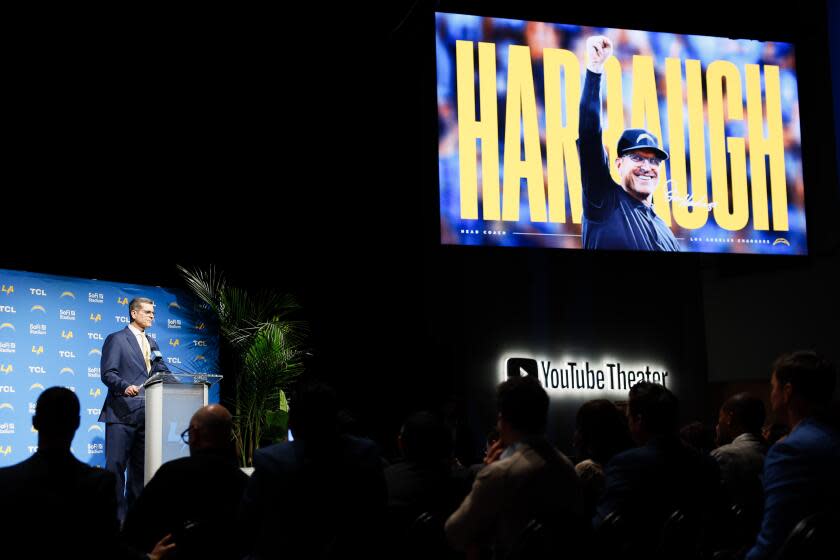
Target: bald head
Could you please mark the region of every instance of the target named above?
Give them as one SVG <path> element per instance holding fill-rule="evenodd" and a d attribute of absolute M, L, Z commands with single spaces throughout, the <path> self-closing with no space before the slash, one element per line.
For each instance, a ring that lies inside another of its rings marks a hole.
<path fill-rule="evenodd" d="M 208 450 L 226 452 L 231 449 L 233 428 L 232 417 L 230 413 L 224 406 L 217 404 L 212 404 L 201 408 L 192 416 L 190 423 L 190 434 L 189 441 L 191 453 L 197 450 Z"/>

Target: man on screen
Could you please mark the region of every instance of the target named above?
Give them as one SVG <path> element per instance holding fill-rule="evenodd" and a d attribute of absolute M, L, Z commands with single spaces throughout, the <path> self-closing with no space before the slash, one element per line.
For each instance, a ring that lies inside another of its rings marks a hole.
<path fill-rule="evenodd" d="M 127 508 L 131 506 L 143 489 L 145 438 L 145 396 L 142 385 L 148 377 L 159 371 L 169 371 L 161 358 L 159 348 L 155 340 L 146 334 L 154 319 L 154 303 L 150 298 L 133 298 L 129 304 L 130 321 L 129 326 L 108 336 L 103 345 L 101 357 L 101 380 L 109 389 L 98 421 L 106 423 L 105 440 L 106 469 L 114 473 L 117 480 L 116 488 L 119 520 L 124 520 Z M 128 467 L 128 477 L 126 481 L 126 467 Z"/>
<path fill-rule="evenodd" d="M 652 196 L 659 184 L 660 169 L 669 154 L 659 148 L 656 136 L 644 129 L 626 129 L 617 143 L 618 158 L 615 163 L 621 179 L 620 185 L 613 182 L 602 143 L 600 86 L 604 63 L 612 54 L 613 46 L 611 40 L 604 36 L 592 36 L 586 41 L 587 70 L 580 105 L 578 152 L 580 158 L 584 205 L 582 235 L 583 249 L 598 249 L 656 251 L 681 251 L 678 242 L 664 221 L 656 215 L 652 207 Z"/>

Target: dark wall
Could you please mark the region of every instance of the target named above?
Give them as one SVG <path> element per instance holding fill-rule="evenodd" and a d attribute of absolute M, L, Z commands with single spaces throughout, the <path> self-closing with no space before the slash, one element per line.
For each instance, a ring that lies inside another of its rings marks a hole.
<path fill-rule="evenodd" d="M 840 4 L 827 0 L 827 19 L 828 37 L 833 38 L 840 37 Z M 840 91 L 840 46 L 835 42 L 830 42 L 830 51 L 832 82 L 832 89 L 834 93 Z M 840 132 L 840 95 L 833 95 L 834 122 L 835 130 Z M 840 142 L 835 142 L 836 151 L 838 166 L 840 169 Z M 840 199 L 840 180 L 836 185 L 836 195 Z"/>
<path fill-rule="evenodd" d="M 837 287 L 840 280 L 840 263 L 836 257 L 817 257 L 796 265 L 767 270 L 744 270 L 737 274 L 716 269 L 705 271 L 703 289 L 709 364 L 709 379 L 716 382 L 761 379 L 769 380 L 771 363 L 781 352 L 802 349 L 814 349 L 827 356 L 836 363 L 840 363 L 837 320 L 840 315 L 840 299 L 837 294 Z"/>

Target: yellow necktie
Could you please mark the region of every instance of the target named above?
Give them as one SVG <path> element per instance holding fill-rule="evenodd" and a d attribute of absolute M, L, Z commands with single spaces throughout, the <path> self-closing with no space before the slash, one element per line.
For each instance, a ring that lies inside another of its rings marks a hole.
<path fill-rule="evenodd" d="M 151 371 L 150 353 L 150 347 L 147 339 L 145 334 L 141 334 L 142 344 L 141 344 L 147 370 L 147 374 Z"/>

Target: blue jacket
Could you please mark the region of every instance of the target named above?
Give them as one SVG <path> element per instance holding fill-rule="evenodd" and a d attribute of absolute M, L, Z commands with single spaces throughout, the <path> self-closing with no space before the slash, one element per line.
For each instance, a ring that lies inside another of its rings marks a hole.
<path fill-rule="evenodd" d="M 618 512 L 632 525 L 637 536 L 657 534 L 663 523 L 674 510 L 678 509 L 706 517 L 719 501 L 720 474 L 716 462 L 708 456 L 703 456 L 682 444 L 677 437 L 654 437 L 643 446 L 625 451 L 612 458 L 606 467 L 606 488 L 598 505 L 593 523 L 597 528 L 610 512 Z"/>
<path fill-rule="evenodd" d="M 138 421 L 133 415 L 144 406 L 146 400 L 140 397 L 128 397 L 124 393 L 129 385 L 142 386 L 148 377 L 159 371 L 168 371 L 166 365 L 161 362 L 153 365 L 151 372 L 147 374 L 144 357 L 136 338 L 127 326 L 126 328 L 109 335 L 103 344 L 100 368 L 101 381 L 108 387 L 108 392 L 98 420 L 102 422 L 112 422 L 117 423 Z M 146 337 L 149 342 L 151 351 L 159 350 L 156 341 L 147 334 Z"/>
<path fill-rule="evenodd" d="M 764 464 L 764 491 L 765 499 L 763 520 L 756 544 L 747 555 L 747 560 L 759 560 L 773 557 L 799 521 L 812 514 L 837 505 L 840 494 L 840 435 L 824 424 L 811 418 L 801 421 L 787 437 L 770 448 Z"/>

